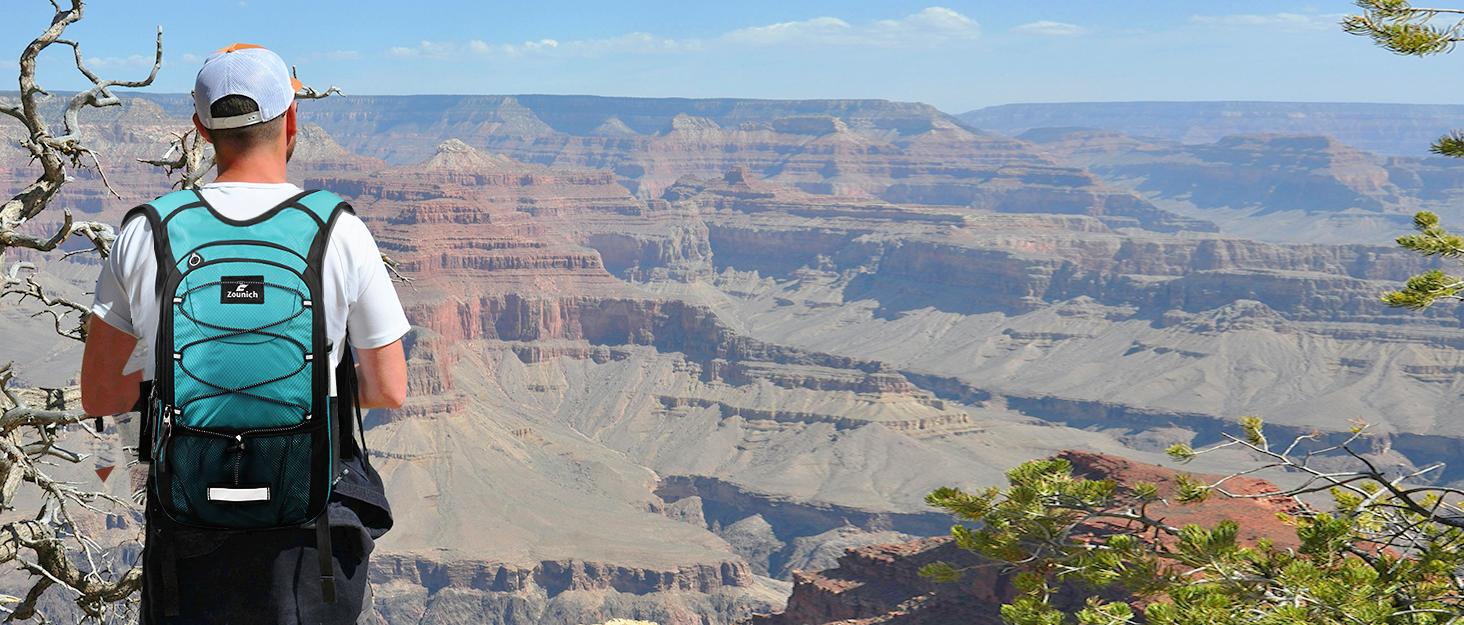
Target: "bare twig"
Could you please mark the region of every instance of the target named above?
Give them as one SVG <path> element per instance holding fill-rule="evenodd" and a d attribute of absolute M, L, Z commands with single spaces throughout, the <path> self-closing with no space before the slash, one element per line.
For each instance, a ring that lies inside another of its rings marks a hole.
<path fill-rule="evenodd" d="M 323 99 L 333 94 L 337 94 L 344 97 L 346 95 L 335 86 L 331 84 L 324 92 L 320 92 L 310 86 L 306 85 L 296 92 L 295 99 L 299 100 L 306 99 Z M 295 66 L 291 66 L 291 75 L 298 80 L 298 74 Z"/>
<path fill-rule="evenodd" d="M 208 147 L 208 142 L 192 128 L 180 134 L 175 133 L 169 149 L 162 157 L 155 159 L 136 159 L 142 163 L 152 165 L 163 169 L 165 174 L 171 176 L 175 170 L 183 170 L 183 175 L 172 185 L 184 189 L 196 189 L 203 178 L 214 165 L 214 158 Z"/>
<path fill-rule="evenodd" d="M 400 273 L 399 271 L 400 263 L 382 252 L 381 257 L 390 275 L 393 282 L 397 282 L 403 284 L 412 285 L 413 279 Z"/>

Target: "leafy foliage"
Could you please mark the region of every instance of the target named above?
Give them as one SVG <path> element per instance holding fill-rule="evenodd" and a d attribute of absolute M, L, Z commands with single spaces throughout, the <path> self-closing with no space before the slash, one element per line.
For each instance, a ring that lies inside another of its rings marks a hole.
<path fill-rule="evenodd" d="M 1460 292 L 1464 290 L 1464 280 L 1435 269 L 1410 278 L 1401 290 L 1384 293 L 1381 297 L 1382 301 L 1392 307 L 1423 309 L 1442 299 L 1461 300 Z M 1442 258 L 1459 258 L 1464 255 L 1464 237 L 1449 232 L 1439 225 L 1437 215 L 1424 211 L 1416 214 L 1413 221 L 1414 228 L 1420 234 L 1406 235 L 1396 240 L 1399 246 L 1426 256 L 1438 256 Z"/>
<path fill-rule="evenodd" d="M 1403 486 L 1411 476 L 1389 479 L 1360 456 L 1352 455 L 1365 468 L 1351 473 L 1325 472 L 1308 466 L 1315 453 L 1351 453 L 1351 446 L 1367 436 L 1360 426 L 1344 444 L 1294 456 L 1299 439 L 1281 451 L 1268 446 L 1259 418 L 1247 417 L 1240 436 L 1203 451 L 1177 444 L 1169 454 L 1181 462 L 1223 447 L 1240 447 L 1270 459 L 1263 467 L 1287 468 L 1311 477 L 1299 488 L 1256 495 L 1237 495 L 1224 490 L 1228 477 L 1210 485 L 1183 474 L 1176 481 L 1179 500 L 1197 504 L 1215 492 L 1226 496 L 1267 497 L 1330 491 L 1336 504 L 1330 514 L 1299 506 L 1300 513 L 1282 519 L 1294 527 L 1299 546 L 1285 550 L 1264 539 L 1244 545 L 1236 522 L 1224 519 L 1212 527 L 1167 525 L 1155 510 L 1164 504 L 1155 485 L 1139 483 L 1124 489 L 1113 481 L 1074 478 L 1071 464 L 1060 458 L 1028 462 L 1007 473 L 1008 488 L 971 493 L 944 487 L 926 497 L 929 504 L 948 511 L 964 524 L 952 528 L 958 546 L 1008 566 L 1020 594 L 1001 610 L 1005 620 L 1014 625 L 1126 625 L 1144 622 L 1156 625 L 1442 624 L 1464 622 L 1464 550 L 1464 518 L 1456 517 L 1464 491 Z M 1057 583 L 1121 589 L 1137 600 L 1133 604 L 1090 598 L 1082 609 L 1067 614 L 1052 605 Z M 937 581 L 957 580 L 963 572 L 946 563 L 927 565 L 921 573 Z"/>
<path fill-rule="evenodd" d="M 1407 0 L 1357 0 L 1354 4 L 1363 10 L 1361 14 L 1347 16 L 1342 23 L 1343 30 L 1348 33 L 1372 38 L 1380 46 L 1399 55 L 1426 56 L 1450 51 L 1461 38 L 1461 28 L 1464 22 L 1443 26 L 1432 22 L 1443 14 L 1448 16 L 1464 14 L 1461 10 L 1413 7 Z"/>

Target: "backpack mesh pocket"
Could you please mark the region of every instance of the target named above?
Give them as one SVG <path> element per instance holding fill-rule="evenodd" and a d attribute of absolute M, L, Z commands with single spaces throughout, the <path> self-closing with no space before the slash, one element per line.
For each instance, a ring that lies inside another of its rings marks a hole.
<path fill-rule="evenodd" d="M 323 455 L 313 451 L 328 446 L 327 429 L 316 423 L 307 423 L 308 429 L 298 427 L 276 433 L 248 433 L 237 435 L 199 431 L 174 433 L 167 445 L 167 487 L 174 519 L 181 523 L 203 527 L 264 528 L 303 524 L 311 521 L 319 510 L 312 510 L 313 495 L 325 486 L 311 483 L 328 473 L 328 469 L 316 472 L 311 463 Z M 241 490 L 268 492 L 265 500 L 233 501 L 217 496 L 218 491 Z"/>

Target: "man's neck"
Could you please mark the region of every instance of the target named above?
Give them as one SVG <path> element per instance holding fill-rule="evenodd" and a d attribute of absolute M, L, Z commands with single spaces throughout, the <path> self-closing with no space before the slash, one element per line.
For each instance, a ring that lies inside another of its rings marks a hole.
<path fill-rule="evenodd" d="M 272 150 L 256 150 L 248 153 L 238 154 L 221 153 L 217 155 L 218 173 L 214 182 L 237 182 L 275 184 L 288 182 L 287 177 L 286 159 L 283 154 L 276 153 Z"/>

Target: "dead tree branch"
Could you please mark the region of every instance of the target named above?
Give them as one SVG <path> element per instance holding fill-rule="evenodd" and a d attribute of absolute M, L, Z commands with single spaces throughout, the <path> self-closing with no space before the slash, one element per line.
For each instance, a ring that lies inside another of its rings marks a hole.
<path fill-rule="evenodd" d="M 337 94 L 343 97 L 347 96 L 334 85 L 330 85 L 324 92 L 320 92 L 310 86 L 306 85 L 296 92 L 295 97 L 296 100 L 321 99 L 328 97 L 333 94 Z M 295 66 L 291 66 L 291 75 L 298 81 L 298 74 Z"/>
<path fill-rule="evenodd" d="M 137 510 L 131 501 L 53 478 L 46 467 L 84 462 L 91 456 L 60 447 L 67 431 L 94 436 L 81 409 L 30 405 L 25 394 L 11 387 L 17 376 L 14 362 L 0 367 L 0 509 L 13 508 L 21 488 L 27 484 L 39 489 L 45 504 L 34 519 L 0 525 L 0 564 L 12 563 L 36 578 L 24 599 L 0 595 L 0 603 L 19 603 L 4 621 L 48 620 L 36 607 L 49 588 L 60 586 L 70 594 L 88 622 L 105 623 L 126 610 L 126 605 L 141 585 L 141 569 L 125 569 L 105 557 L 99 544 L 87 534 L 77 514 L 104 514 L 111 510 Z M 20 143 L 40 170 L 35 180 L 0 204 L 0 259 L 10 247 L 51 253 L 74 236 L 84 236 L 92 246 L 63 255 L 94 252 L 106 257 L 117 235 L 109 225 L 99 222 L 77 222 L 69 210 L 62 210 L 62 224 L 49 236 L 22 231 L 54 201 L 63 185 L 72 180 L 67 170 L 95 170 L 114 196 L 97 153 L 82 139 L 81 111 L 122 104 L 112 89 L 145 87 L 152 83 L 162 65 L 162 34 L 159 28 L 151 71 L 141 80 L 105 79 L 89 69 L 78 42 L 63 38 L 66 28 L 83 18 L 84 0 L 70 0 L 67 6 L 51 0 L 54 13 L 50 25 L 21 51 L 18 65 L 19 101 L 0 103 L 0 113 L 19 122 L 25 131 Z M 42 306 L 34 315 L 52 315 L 58 334 L 83 341 L 90 306 L 48 292 L 37 279 L 35 264 L 16 262 L 0 275 L 0 297 L 15 296 L 22 302 L 33 300 Z M 61 114 L 61 133 L 53 132 L 42 111 L 42 101 L 51 96 L 37 82 L 37 61 L 51 45 L 70 46 L 77 69 L 93 86 L 69 98 Z M 71 329 L 62 322 L 74 313 L 80 321 Z"/>
<path fill-rule="evenodd" d="M 174 171 L 182 170 L 183 174 L 173 185 L 182 189 L 196 189 L 202 179 L 214 165 L 214 157 L 208 149 L 208 142 L 192 128 L 180 134 L 175 132 L 169 149 L 162 157 L 155 159 L 136 159 L 140 162 L 162 168 L 167 176 L 171 177 Z"/>

